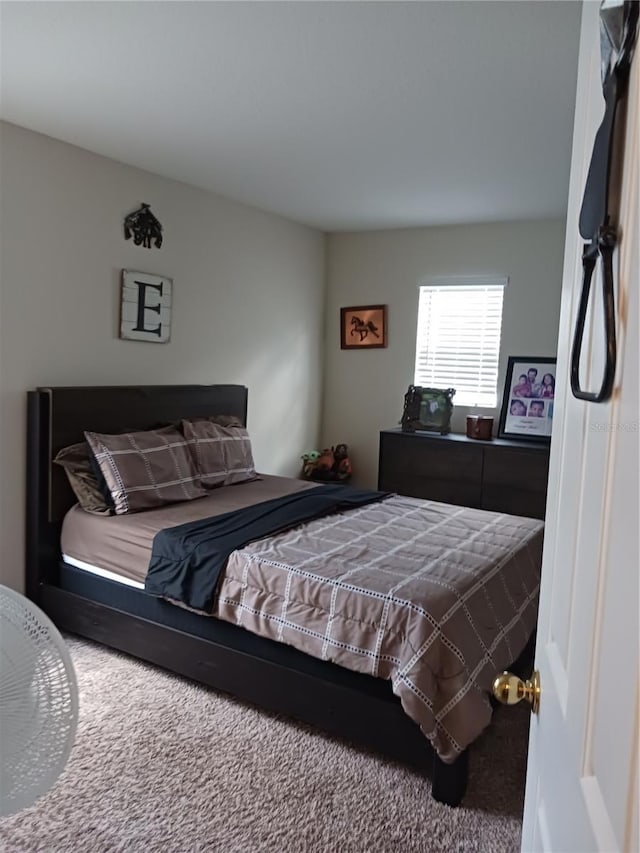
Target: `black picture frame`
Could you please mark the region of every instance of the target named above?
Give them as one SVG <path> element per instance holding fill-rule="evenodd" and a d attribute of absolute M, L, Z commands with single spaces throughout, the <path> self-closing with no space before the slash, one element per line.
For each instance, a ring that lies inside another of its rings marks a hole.
<path fill-rule="evenodd" d="M 498 438 L 544 443 L 549 444 L 551 437 L 555 395 L 556 357 L 530 356 L 509 356 L 505 378 L 498 432 Z"/>
<path fill-rule="evenodd" d="M 404 408 L 401 423 L 402 430 L 406 432 L 425 431 L 437 432 L 443 435 L 450 433 L 450 422 L 453 409 L 452 399 L 456 392 L 454 388 L 440 389 L 410 385 L 404 397 Z"/>

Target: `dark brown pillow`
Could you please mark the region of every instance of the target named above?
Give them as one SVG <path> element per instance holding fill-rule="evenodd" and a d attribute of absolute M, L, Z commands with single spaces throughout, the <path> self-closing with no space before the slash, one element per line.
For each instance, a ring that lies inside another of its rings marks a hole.
<path fill-rule="evenodd" d="M 182 431 L 189 444 L 195 465 L 200 475 L 202 484 L 206 489 L 257 479 L 249 435 L 245 427 L 240 424 L 224 426 L 212 419 L 182 420 Z"/>
<path fill-rule="evenodd" d="M 102 493 L 92 468 L 91 460 L 92 456 L 89 446 L 86 442 L 80 442 L 61 449 L 57 454 L 53 461 L 64 469 L 71 487 L 82 509 L 95 515 L 111 515 L 112 511 Z"/>
<path fill-rule="evenodd" d="M 112 498 L 115 514 L 124 514 L 176 502 L 194 499 L 205 495 L 198 473 L 193 463 L 186 439 L 178 431 L 171 428 L 113 435 L 85 432 L 85 436 L 97 463 L 103 475 Z"/>

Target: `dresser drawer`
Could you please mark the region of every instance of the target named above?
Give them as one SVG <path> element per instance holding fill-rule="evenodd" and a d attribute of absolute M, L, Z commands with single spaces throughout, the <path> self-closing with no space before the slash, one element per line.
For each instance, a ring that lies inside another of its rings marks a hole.
<path fill-rule="evenodd" d="M 514 515 L 525 516 L 533 518 L 544 519 L 546 503 L 546 493 L 524 490 L 502 486 L 486 486 L 482 488 L 481 508 L 484 509 Z"/>
<path fill-rule="evenodd" d="M 398 472 L 389 471 L 380 475 L 379 482 L 379 489 L 417 498 L 478 508 L 481 508 L 481 489 L 479 483 L 462 483 L 444 479 L 435 479 L 426 474 L 415 472 L 399 475 Z"/>
<path fill-rule="evenodd" d="M 532 449 L 531 451 L 505 448 L 494 448 L 486 447 L 485 452 L 483 482 L 484 488 L 496 486 L 501 487 L 508 487 L 518 490 L 542 493 L 546 493 L 548 474 L 548 453 Z"/>
<path fill-rule="evenodd" d="M 438 439 L 424 439 L 418 436 L 406 435 L 383 435 L 381 439 L 380 476 L 383 480 L 387 473 L 392 471 L 396 476 L 410 478 L 417 476 L 460 483 L 479 483 L 482 471 L 482 453 L 480 447 L 465 445 L 454 445 Z"/>

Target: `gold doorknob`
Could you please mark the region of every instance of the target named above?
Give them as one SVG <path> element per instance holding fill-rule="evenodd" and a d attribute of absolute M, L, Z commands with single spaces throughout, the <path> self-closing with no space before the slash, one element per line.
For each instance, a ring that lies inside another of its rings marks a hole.
<path fill-rule="evenodd" d="M 535 670 L 532 675 L 530 680 L 523 680 L 512 673 L 505 671 L 493 681 L 493 696 L 503 704 L 512 705 L 524 699 L 530 703 L 532 713 L 538 714 L 541 692 L 539 671 Z"/>

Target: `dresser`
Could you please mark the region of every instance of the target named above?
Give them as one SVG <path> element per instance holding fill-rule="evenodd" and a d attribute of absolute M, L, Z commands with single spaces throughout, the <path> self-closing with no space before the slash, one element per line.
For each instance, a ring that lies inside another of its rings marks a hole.
<path fill-rule="evenodd" d="M 408 433 L 396 428 L 380 432 L 378 489 L 405 495 L 512 514 L 544 519 L 548 473 L 549 447 L 545 444 L 498 439 L 480 441 L 456 434 L 442 435 L 424 432 Z"/>

